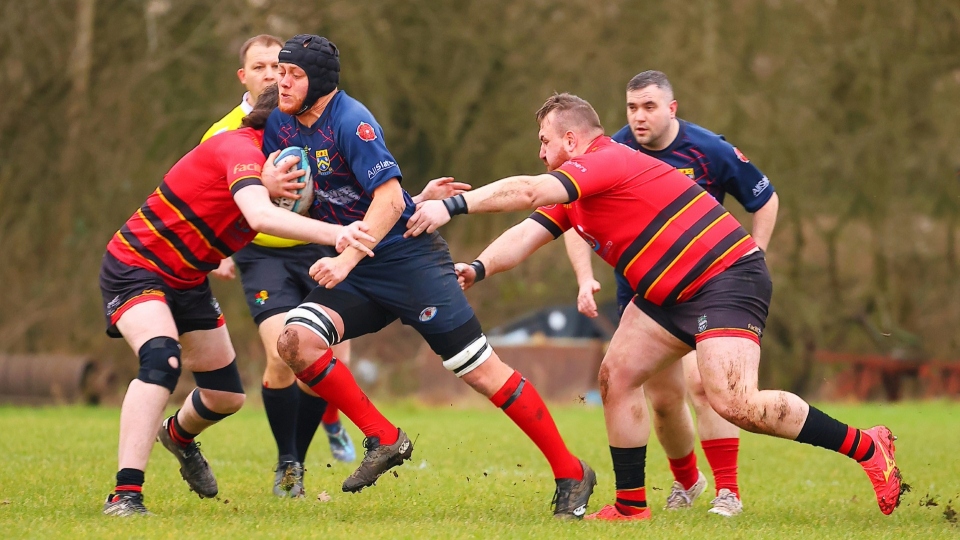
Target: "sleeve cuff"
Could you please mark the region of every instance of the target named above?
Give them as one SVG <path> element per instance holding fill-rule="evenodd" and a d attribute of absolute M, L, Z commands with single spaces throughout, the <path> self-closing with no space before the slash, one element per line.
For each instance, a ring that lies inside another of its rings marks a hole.
<path fill-rule="evenodd" d="M 558 179 L 563 185 L 567 192 L 569 199 L 567 202 L 572 202 L 578 199 L 580 195 L 579 190 L 576 185 L 568 175 L 561 171 L 556 170 L 548 173 Z"/>
<path fill-rule="evenodd" d="M 548 230 L 554 237 L 554 239 L 559 238 L 564 232 L 556 223 L 544 214 L 538 211 L 536 211 L 529 216 L 529 218 L 538 223 Z"/>

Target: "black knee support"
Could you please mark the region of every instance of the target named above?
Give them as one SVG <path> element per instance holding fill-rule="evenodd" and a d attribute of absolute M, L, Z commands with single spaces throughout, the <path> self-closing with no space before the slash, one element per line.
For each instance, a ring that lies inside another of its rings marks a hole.
<path fill-rule="evenodd" d="M 204 372 L 193 372 L 194 378 L 198 388 L 192 392 L 192 403 L 197 413 L 201 418 L 213 422 L 219 421 L 234 413 L 219 413 L 211 410 L 202 403 L 200 389 L 228 392 L 240 394 L 244 393 L 236 359 L 234 359 L 230 364 L 216 370 Z"/>
<path fill-rule="evenodd" d="M 154 384 L 167 388 L 172 394 L 176 386 L 182 370 L 181 355 L 181 346 L 176 339 L 160 335 L 145 342 L 138 352 L 140 366 L 137 379 L 149 384 Z M 176 367 L 171 366 L 169 360 L 172 357 L 176 359 Z"/>
<path fill-rule="evenodd" d="M 212 371 L 200 372 L 194 372 L 193 375 L 197 386 L 202 389 L 213 390 L 236 393 L 244 393 L 240 375 L 237 367 L 236 358 L 228 365 Z"/>
<path fill-rule="evenodd" d="M 219 413 L 211 410 L 203 404 L 201 397 L 200 388 L 195 388 L 192 393 L 192 403 L 195 410 L 200 417 L 208 421 L 217 422 L 229 416 L 234 413 Z"/>

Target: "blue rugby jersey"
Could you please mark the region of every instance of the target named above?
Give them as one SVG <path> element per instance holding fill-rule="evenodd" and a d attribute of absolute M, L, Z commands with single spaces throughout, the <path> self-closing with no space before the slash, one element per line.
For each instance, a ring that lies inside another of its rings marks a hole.
<path fill-rule="evenodd" d="M 332 223 L 344 225 L 363 219 L 372 201 L 372 194 L 376 188 L 392 178 L 402 179 L 400 168 L 385 144 L 382 130 L 370 111 L 360 102 L 339 90 L 327 106 L 320 118 L 309 128 L 302 125 L 295 118 L 276 109 L 268 118 L 264 132 L 263 151 L 266 156 L 276 150 L 292 146 L 303 147 L 307 153 L 315 188 L 315 197 L 309 212 L 310 217 Z M 401 240 L 408 220 L 414 214 L 415 206 L 409 194 L 404 191 L 405 209 L 399 220 L 376 247 L 379 248 Z"/>
<path fill-rule="evenodd" d="M 751 214 L 765 205 L 774 193 L 774 189 L 768 178 L 749 161 L 747 157 L 723 137 L 695 124 L 678 119 L 680 128 L 676 138 L 667 148 L 657 151 L 647 150 L 638 144 L 628 124 L 612 136 L 613 140 L 667 163 L 696 182 L 719 202 L 723 204 L 725 194 L 729 193 Z"/>

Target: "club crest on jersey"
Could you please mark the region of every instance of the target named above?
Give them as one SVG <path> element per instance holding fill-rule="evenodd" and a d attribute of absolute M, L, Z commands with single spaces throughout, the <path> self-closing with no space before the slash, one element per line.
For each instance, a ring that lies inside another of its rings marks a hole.
<path fill-rule="evenodd" d="M 255 303 L 258 305 L 262 305 L 269 299 L 268 291 L 262 289 L 255 297 Z"/>
<path fill-rule="evenodd" d="M 377 137 L 375 131 L 371 125 L 365 122 L 361 122 L 358 126 L 357 131 L 357 135 L 362 141 L 369 142 L 375 140 Z"/>
<path fill-rule="evenodd" d="M 739 160 L 745 163 L 749 163 L 749 159 L 736 147 L 732 147 L 735 153 Z"/>
<path fill-rule="evenodd" d="M 319 174 L 324 175 L 329 175 L 332 171 L 327 149 L 323 149 L 321 150 L 316 150 L 316 154 L 315 157 Z"/>
<path fill-rule="evenodd" d="M 695 172 L 693 168 L 680 168 L 682 169 L 677 169 L 678 171 L 679 172 L 685 175 L 691 179 L 695 179 Z"/>
<path fill-rule="evenodd" d="M 426 322 L 432 320 L 436 315 L 438 310 L 435 306 L 431 306 L 424 309 L 419 315 L 419 320 L 422 322 Z"/>

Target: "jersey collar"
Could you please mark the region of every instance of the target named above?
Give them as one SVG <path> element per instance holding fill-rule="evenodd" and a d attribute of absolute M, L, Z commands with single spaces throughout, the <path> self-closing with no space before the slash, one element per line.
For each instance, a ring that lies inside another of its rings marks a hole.
<path fill-rule="evenodd" d="M 243 111 L 245 115 L 249 115 L 252 111 L 254 107 L 249 104 L 248 99 L 251 93 L 247 92 L 243 96 L 240 105 L 241 110 Z"/>

